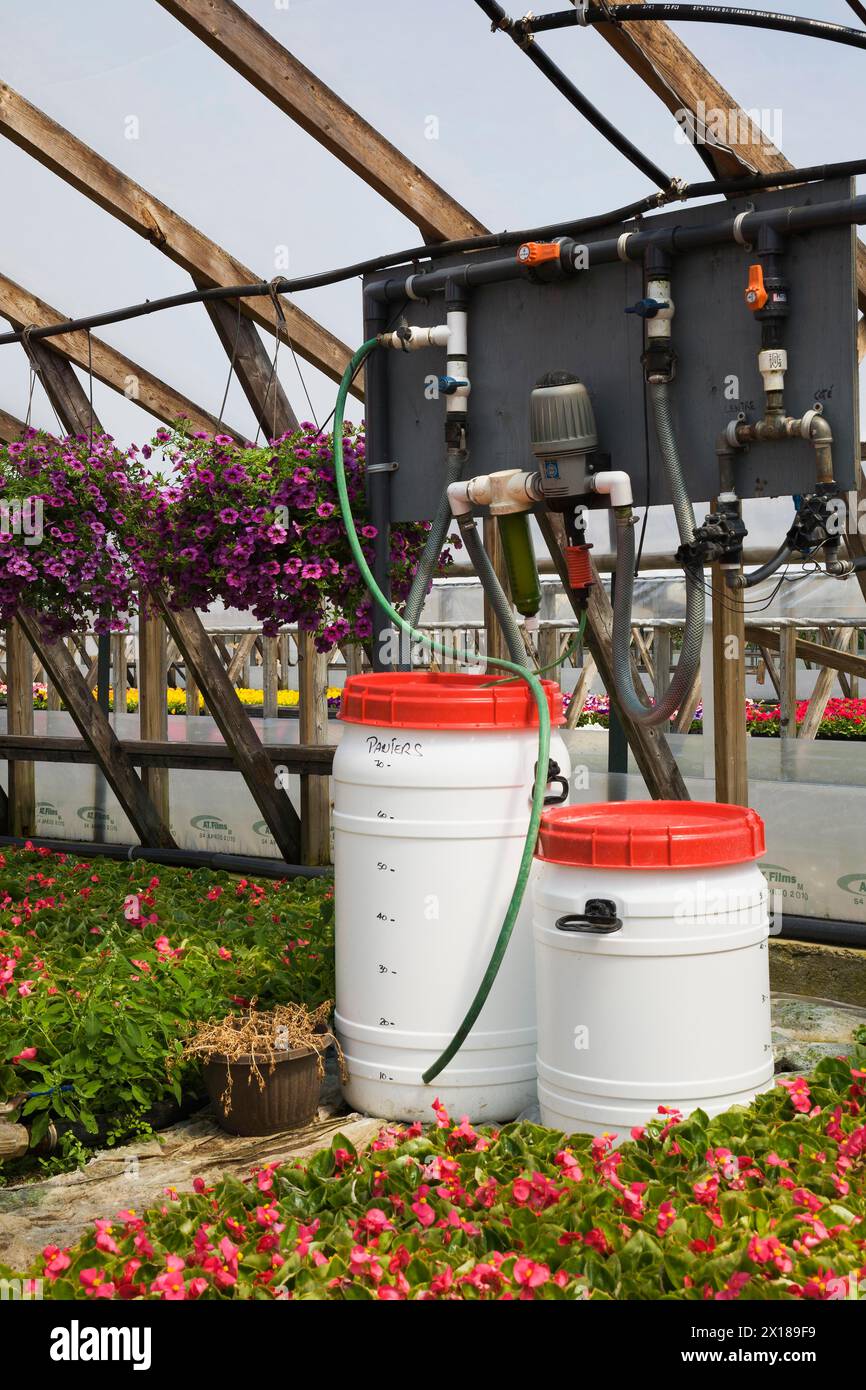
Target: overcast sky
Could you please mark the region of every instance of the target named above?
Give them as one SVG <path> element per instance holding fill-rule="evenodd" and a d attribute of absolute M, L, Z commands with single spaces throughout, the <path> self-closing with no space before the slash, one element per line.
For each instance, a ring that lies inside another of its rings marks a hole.
<path fill-rule="evenodd" d="M 276 274 L 275 249 L 289 246 L 291 274 L 304 274 L 418 241 L 410 223 L 323 149 L 151 0 L 0 0 L 0 77 L 265 278 Z M 570 218 L 616 206 L 652 191 L 646 179 L 607 146 L 468 0 L 246 0 L 242 7 L 487 226 L 497 229 Z M 184 290 L 191 284 L 182 269 L 5 140 L 0 140 L 2 271 L 70 317 Z M 863 156 L 866 52 L 827 43 L 734 27 L 678 25 L 681 36 L 745 108 L 768 108 L 781 123 L 779 146 L 797 165 Z M 596 33 L 571 31 L 543 36 L 543 45 L 587 94 L 662 167 L 690 181 L 707 177 L 698 155 L 678 140 L 673 118 Z M 214 413 L 222 400 L 228 363 L 202 308 L 195 306 L 101 330 L 99 335 Z M 353 347 L 361 340 L 360 288 L 353 282 L 302 296 L 298 304 Z M 97 382 L 93 399 L 102 423 L 123 442 L 145 439 L 157 422 Z M 0 349 L 0 406 L 24 418 L 30 369 L 20 347 Z M 332 409 L 335 386 L 303 363 L 304 377 L 319 419 Z M 860 22 L 842 0 L 812 0 L 793 9 L 854 26 Z M 310 413 L 288 352 L 280 357 L 282 382 L 300 416 Z M 253 417 L 236 385 L 224 413 L 228 423 L 248 431 Z M 51 410 L 37 389 L 33 423 L 51 427 Z M 429 139 L 430 116 L 438 117 L 438 139 Z"/>

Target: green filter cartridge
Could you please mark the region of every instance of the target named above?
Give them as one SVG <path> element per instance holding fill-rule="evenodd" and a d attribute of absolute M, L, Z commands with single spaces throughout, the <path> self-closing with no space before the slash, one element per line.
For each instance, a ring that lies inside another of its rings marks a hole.
<path fill-rule="evenodd" d="M 541 604 L 541 589 L 527 512 L 501 514 L 497 517 L 511 593 L 512 600 L 518 612 L 528 618 L 537 614 Z"/>

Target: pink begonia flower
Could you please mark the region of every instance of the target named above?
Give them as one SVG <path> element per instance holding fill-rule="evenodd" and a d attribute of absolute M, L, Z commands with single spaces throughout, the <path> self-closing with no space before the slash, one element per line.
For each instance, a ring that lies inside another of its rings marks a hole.
<path fill-rule="evenodd" d="M 393 1224 L 388 1218 L 385 1212 L 378 1208 L 371 1208 L 363 1217 L 359 1218 L 355 1225 L 356 1234 L 365 1233 L 370 1236 L 379 1236 L 384 1230 L 394 1230 Z"/>
<path fill-rule="evenodd" d="M 107 1280 L 104 1271 L 96 1268 L 89 1268 L 80 1270 L 79 1280 L 85 1289 L 88 1297 L 107 1298 L 113 1298 L 115 1287 L 113 1281 Z"/>
<path fill-rule="evenodd" d="M 567 1148 L 558 1152 L 555 1156 L 555 1162 L 562 1168 L 564 1176 L 572 1181 L 578 1182 L 582 1180 L 583 1175 L 578 1163 L 573 1153 L 570 1149 Z"/>
<path fill-rule="evenodd" d="M 62 1272 L 70 1266 L 71 1261 L 66 1251 L 52 1245 L 48 1245 L 43 1249 L 42 1254 L 45 1261 L 43 1272 L 45 1276 L 52 1280 L 57 1278 Z"/>
<path fill-rule="evenodd" d="M 24 1049 L 18 1054 L 12 1058 L 12 1064 L 15 1065 L 23 1061 L 30 1061 L 35 1060 L 38 1054 L 38 1049 L 35 1047 L 29 1047 Z"/>
<path fill-rule="evenodd" d="M 670 1201 L 663 1201 L 659 1208 L 656 1229 L 658 1235 L 663 1235 L 676 1219 L 676 1210 Z"/>
<path fill-rule="evenodd" d="M 533 1289 L 541 1286 L 548 1282 L 552 1274 L 548 1266 L 525 1257 L 518 1259 L 515 1263 L 513 1274 L 516 1283 L 525 1288 Z"/>
<path fill-rule="evenodd" d="M 113 1227 L 111 1222 L 97 1219 L 94 1224 L 97 1234 L 95 1243 L 97 1248 L 105 1253 L 119 1254 L 119 1249 L 112 1235 Z"/>
<path fill-rule="evenodd" d="M 208 1281 L 203 1277 L 199 1276 L 190 1280 L 188 1287 L 188 1296 L 192 1299 L 197 1299 L 208 1290 Z"/>
<path fill-rule="evenodd" d="M 417 1198 L 411 1205 L 411 1209 L 415 1214 L 420 1224 L 424 1227 L 430 1227 L 436 1220 L 436 1213 L 428 1201 L 427 1194 L 430 1189 L 425 1183 L 419 1187 Z"/>
<path fill-rule="evenodd" d="M 158 1276 L 150 1285 L 150 1292 L 160 1294 L 164 1301 L 178 1301 L 185 1300 L 187 1296 L 185 1281 L 179 1272 L 167 1272 Z"/>

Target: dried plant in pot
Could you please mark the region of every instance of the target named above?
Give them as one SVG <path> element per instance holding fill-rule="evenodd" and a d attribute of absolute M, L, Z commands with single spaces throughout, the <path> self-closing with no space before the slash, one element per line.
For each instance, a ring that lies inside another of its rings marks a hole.
<path fill-rule="evenodd" d="M 229 1133 L 244 1136 L 257 1136 L 277 1133 L 305 1125 L 315 1117 L 324 1071 L 324 1055 L 330 1045 L 336 1048 L 341 1070 L 344 1065 L 340 1047 L 328 1029 L 333 1003 L 328 1001 L 312 1012 L 302 1004 L 277 1005 L 270 1011 L 257 1011 L 253 1005 L 245 1014 L 233 1014 L 197 1025 L 184 1047 L 184 1058 L 198 1058 L 203 1064 L 204 1083 L 217 1111 L 218 1123 Z"/>

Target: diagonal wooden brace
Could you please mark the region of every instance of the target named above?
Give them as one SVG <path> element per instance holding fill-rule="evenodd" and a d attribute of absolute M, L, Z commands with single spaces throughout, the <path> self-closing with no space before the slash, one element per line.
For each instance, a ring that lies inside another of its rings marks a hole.
<path fill-rule="evenodd" d="M 612 636 L 613 609 L 596 567 L 592 564 L 593 582 L 587 612 L 586 641 L 612 702 L 616 706 L 631 749 L 653 799 L 685 800 L 690 798 L 684 780 L 665 736 L 659 727 L 645 727 L 634 722 L 621 710 L 615 697 Z M 564 536 L 561 518 L 541 510 L 536 517 L 565 591 L 579 617 L 580 609 L 574 600 L 559 532 Z M 636 689 L 640 689 L 636 668 L 633 662 Z"/>
<path fill-rule="evenodd" d="M 162 820 L 146 791 L 127 754 L 122 748 L 105 714 L 96 703 L 85 679 L 64 642 L 47 640 L 34 614 L 21 608 L 17 621 L 60 694 L 80 733 L 95 755 L 97 763 L 118 799 L 142 845 L 149 848 L 170 848 L 176 846 L 169 828 Z"/>
<path fill-rule="evenodd" d="M 284 859 L 290 863 L 300 863 L 301 845 L 301 829 L 300 820 L 286 793 L 278 788 L 272 764 L 198 615 L 194 609 L 172 610 L 165 592 L 154 586 L 149 595 L 160 610 L 168 629 L 204 697 L 209 712 L 214 719 Z"/>

